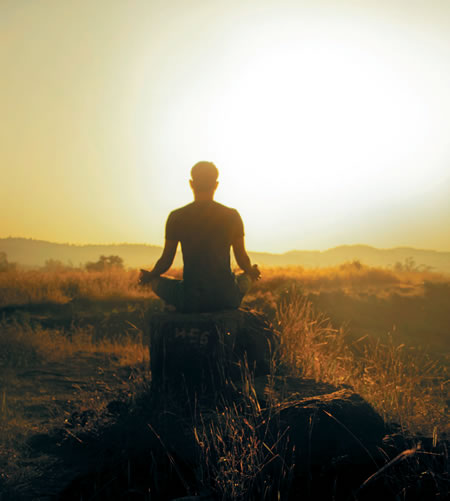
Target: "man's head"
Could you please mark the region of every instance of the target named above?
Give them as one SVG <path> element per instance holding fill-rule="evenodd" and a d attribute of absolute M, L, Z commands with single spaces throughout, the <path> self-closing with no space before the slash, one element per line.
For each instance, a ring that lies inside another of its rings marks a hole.
<path fill-rule="evenodd" d="M 209 194 L 213 195 L 218 183 L 217 179 L 218 177 L 218 170 L 212 162 L 201 161 L 194 165 L 191 170 L 191 177 L 190 184 L 195 194 Z"/>

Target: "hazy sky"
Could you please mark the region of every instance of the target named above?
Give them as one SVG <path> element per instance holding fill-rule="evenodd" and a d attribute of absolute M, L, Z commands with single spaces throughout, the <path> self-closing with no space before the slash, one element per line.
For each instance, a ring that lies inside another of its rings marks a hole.
<path fill-rule="evenodd" d="M 237 208 L 244 219 L 248 249 L 280 252 L 292 249 L 323 249 L 342 244 L 364 243 L 379 247 L 410 246 L 450 251 L 450 0 L 333 0 L 237 0 L 0 0 L 0 237 L 19 236 L 62 242 L 85 243 L 133 242 L 163 244 L 165 220 L 169 211 L 192 201 L 188 183 L 190 167 L 199 160 L 213 160 L 221 172 L 216 200 Z"/>

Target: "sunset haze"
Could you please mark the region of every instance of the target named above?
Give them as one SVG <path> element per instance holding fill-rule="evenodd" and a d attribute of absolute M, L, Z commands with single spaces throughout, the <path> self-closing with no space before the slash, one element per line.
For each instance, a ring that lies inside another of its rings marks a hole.
<path fill-rule="evenodd" d="M 11 236 L 72 243 L 163 243 L 167 213 L 193 200 L 188 181 L 190 168 L 199 160 L 213 161 L 220 171 L 216 200 L 239 210 L 244 221 L 247 247 L 253 251 L 284 252 L 293 249 L 325 249 L 345 244 L 366 244 L 381 248 L 403 246 L 450 251 L 450 11 L 449 1 L 274 1 L 116 1 L 1 0 L 0 5 L 0 108 L 3 114 L 0 123 L 0 238 Z"/>

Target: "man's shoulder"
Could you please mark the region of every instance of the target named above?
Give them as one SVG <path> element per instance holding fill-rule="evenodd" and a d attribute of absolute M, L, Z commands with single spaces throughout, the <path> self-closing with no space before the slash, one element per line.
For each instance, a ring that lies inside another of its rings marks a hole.
<path fill-rule="evenodd" d="M 215 201 L 213 201 L 206 203 L 199 203 L 194 201 L 194 202 L 173 210 L 168 217 L 168 222 L 170 225 L 175 224 L 182 224 L 187 223 L 192 219 L 196 219 L 200 214 L 204 214 L 211 218 L 223 220 L 234 221 L 238 222 L 241 218 L 239 212 L 235 209 L 219 203 Z"/>
<path fill-rule="evenodd" d="M 178 208 L 171 211 L 170 215 L 175 215 L 182 214 L 197 210 L 203 208 L 207 209 L 211 209 L 222 212 L 234 213 L 238 213 L 237 210 L 215 201 L 210 201 L 205 204 L 202 202 L 195 202 L 195 201 L 188 204 Z"/>
<path fill-rule="evenodd" d="M 225 213 L 234 214 L 239 214 L 237 210 L 234 208 L 232 208 L 214 201 L 215 206 L 218 211 L 221 211 Z"/>
<path fill-rule="evenodd" d="M 192 210 L 194 204 L 193 202 L 186 205 L 173 210 L 170 212 L 169 217 L 176 217 Z"/>

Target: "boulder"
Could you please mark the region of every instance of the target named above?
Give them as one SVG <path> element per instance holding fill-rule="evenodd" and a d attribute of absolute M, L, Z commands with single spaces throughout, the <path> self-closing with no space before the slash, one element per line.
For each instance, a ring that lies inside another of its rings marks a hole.
<path fill-rule="evenodd" d="M 367 465 L 378 466 L 384 464 L 379 448 L 388 430 L 384 421 L 371 405 L 349 387 L 345 386 L 338 387 L 328 383 L 290 376 L 261 376 L 253 378 L 253 386 L 265 420 L 270 421 L 272 437 L 286 431 L 291 447 L 295 447 L 295 462 L 297 471 L 307 471 L 312 468 L 334 468 L 340 465 Z"/>
<path fill-rule="evenodd" d="M 371 464 L 375 466 L 383 464 L 379 451 L 382 440 L 386 433 L 386 427 L 384 421 L 368 402 L 348 388 L 337 388 L 334 392 L 310 397 L 310 396 L 287 402 L 280 411 L 276 426 L 280 429 L 288 428 L 291 443 L 295 445 L 297 468 L 306 469 L 314 466 L 329 467 L 339 465 L 352 465 Z"/>
<path fill-rule="evenodd" d="M 240 379 L 242 367 L 248 365 L 249 370 L 255 375 L 269 374 L 271 358 L 279 343 L 278 337 L 265 317 L 256 311 L 244 309 L 207 313 L 184 314 L 180 313 L 168 313 L 152 314 L 147 322 L 148 329 L 147 336 L 150 352 L 150 364 L 152 376 L 152 391 L 170 389 L 175 391 L 187 388 L 214 390 L 223 387 L 226 381 Z"/>

